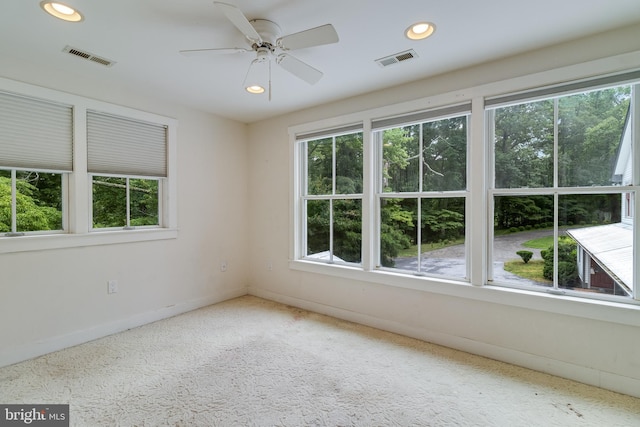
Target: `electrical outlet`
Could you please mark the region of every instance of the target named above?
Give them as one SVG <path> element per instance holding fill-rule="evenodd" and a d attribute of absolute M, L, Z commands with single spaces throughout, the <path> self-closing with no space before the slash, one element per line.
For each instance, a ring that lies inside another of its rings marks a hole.
<path fill-rule="evenodd" d="M 268 261 L 266 266 L 268 271 L 272 271 L 273 269 L 273 264 L 271 260 Z"/>
<path fill-rule="evenodd" d="M 226 272 L 228 268 L 228 265 L 226 260 L 222 260 L 220 263 L 220 268 L 221 272 Z"/>
<path fill-rule="evenodd" d="M 108 283 L 108 294 L 118 293 L 118 281 L 116 280 L 109 280 Z"/>

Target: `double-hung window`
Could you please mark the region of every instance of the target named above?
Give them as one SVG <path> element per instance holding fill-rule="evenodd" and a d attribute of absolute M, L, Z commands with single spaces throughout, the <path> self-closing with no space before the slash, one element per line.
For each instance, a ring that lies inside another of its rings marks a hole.
<path fill-rule="evenodd" d="M 339 263 L 360 264 L 362 260 L 362 207 L 363 185 L 363 135 L 360 124 L 317 134 L 298 135 L 297 140 L 301 146 L 299 151 L 304 159 L 304 182 L 301 193 L 302 214 L 304 226 L 302 257 L 329 263 Z"/>
<path fill-rule="evenodd" d="M 177 123 L 174 119 L 0 78 L 0 253 L 6 253 L 176 238 L 177 232 L 176 177 Z"/>
<path fill-rule="evenodd" d="M 513 295 L 530 295 L 530 291 L 618 302 L 637 302 L 640 298 L 638 247 L 640 233 L 635 220 L 640 204 L 640 70 L 496 95 L 504 85 L 515 88 L 520 84 L 514 81 L 407 103 L 414 112 L 404 113 L 395 105 L 352 115 L 363 124 L 356 131 L 349 127 L 314 133 L 305 125 L 301 136 L 293 129 L 295 136 L 294 163 L 295 225 L 293 254 L 297 260 L 350 264 L 351 269 L 323 267 L 308 263 L 293 263 L 298 268 L 401 286 L 445 287 L 444 283 L 469 283 L 477 287 L 517 288 Z M 442 105 L 416 112 L 417 105 Z M 316 124 L 321 129 L 333 120 Z"/>
<path fill-rule="evenodd" d="M 634 159 L 633 140 L 637 146 L 638 124 L 634 107 L 637 103 L 638 89 L 636 82 L 616 82 L 615 77 L 487 100 L 487 126 L 493 162 L 493 182 L 489 191 L 493 221 L 490 229 L 492 261 L 488 278 L 495 284 L 548 291 L 552 293 L 595 296 L 601 298 L 631 298 L 634 294 L 635 259 L 633 206 L 637 191 L 638 163 Z M 518 259 L 517 251 L 527 254 L 527 262 Z"/>
<path fill-rule="evenodd" d="M 167 176 L 166 156 L 167 150 L 166 126 L 143 122 L 95 111 L 87 111 L 87 136 L 88 168 L 91 178 L 92 229 L 119 228 L 131 229 L 135 227 L 156 226 L 161 224 L 161 183 Z"/>
<path fill-rule="evenodd" d="M 5 236 L 20 236 L 26 234 L 59 232 L 66 229 L 66 194 L 68 186 L 68 176 L 72 169 L 72 106 L 55 103 L 5 92 L 0 92 L 0 233 Z"/>
<path fill-rule="evenodd" d="M 467 194 L 467 155 L 470 103 L 402 117 L 373 121 L 372 126 L 377 155 L 377 183 L 376 198 L 379 217 L 378 238 L 378 267 L 405 271 L 418 275 L 445 276 L 460 279 L 467 279 L 465 232 L 465 218 Z"/>

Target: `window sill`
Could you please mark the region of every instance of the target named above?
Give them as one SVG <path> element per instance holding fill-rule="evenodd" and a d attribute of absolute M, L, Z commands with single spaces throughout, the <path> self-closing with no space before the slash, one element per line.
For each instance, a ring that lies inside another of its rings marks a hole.
<path fill-rule="evenodd" d="M 417 291 L 433 293 L 521 308 L 615 323 L 632 326 L 640 327 L 640 305 L 635 301 L 631 300 L 627 303 L 604 301 L 564 295 L 555 295 L 546 293 L 487 285 L 483 286 L 475 286 L 467 282 L 416 276 L 385 271 L 365 271 L 358 267 L 321 263 L 312 261 L 296 260 L 289 263 L 291 269 L 301 271 L 338 277 Z"/>
<path fill-rule="evenodd" d="M 16 237 L 0 237 L 0 254 L 35 251 L 50 250 L 68 248 L 115 244 L 172 239 L 177 238 L 178 233 L 177 229 L 157 228 L 153 229 L 129 230 L 106 231 L 94 232 L 83 234 L 67 234 L 27 235 Z"/>

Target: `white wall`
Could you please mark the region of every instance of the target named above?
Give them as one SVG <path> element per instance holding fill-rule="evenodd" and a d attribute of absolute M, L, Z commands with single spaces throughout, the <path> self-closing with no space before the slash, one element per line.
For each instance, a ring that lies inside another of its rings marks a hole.
<path fill-rule="evenodd" d="M 138 96 L 132 88 L 111 87 L 108 82 L 95 82 L 82 75 L 68 76 L 54 70 L 41 70 L 26 63 L 4 57 L 0 67 L 0 76 L 171 117 L 178 120 L 178 235 L 177 239 L 29 252 L 0 254 L 0 366 L 4 365 L 202 306 L 245 294 L 248 282 L 245 248 L 248 204 L 247 193 L 247 125 L 188 109 L 161 100 Z M 108 295 L 106 282 L 111 279 L 119 280 L 119 293 Z M 219 266 L 221 260 L 228 261 L 228 270 L 222 273 Z M 54 88 L 48 81 L 57 81 Z"/>
<path fill-rule="evenodd" d="M 249 253 L 254 261 L 249 292 L 263 297 L 408 335 L 640 397 L 640 327 L 638 307 L 625 310 L 549 296 L 529 296 L 471 286 L 424 282 L 429 286 L 405 286 L 404 282 L 393 283 L 363 279 L 359 276 L 327 275 L 320 269 L 305 271 L 290 268 L 291 214 L 290 201 L 291 177 L 289 127 L 389 105 L 490 84 L 518 77 L 522 83 L 540 84 L 534 74 L 556 69 L 576 69 L 588 75 L 591 70 L 574 65 L 616 56 L 606 63 L 615 68 L 640 67 L 640 25 L 614 31 L 405 85 L 349 99 L 250 125 L 249 134 L 250 198 L 251 202 L 250 231 L 252 242 Z"/>

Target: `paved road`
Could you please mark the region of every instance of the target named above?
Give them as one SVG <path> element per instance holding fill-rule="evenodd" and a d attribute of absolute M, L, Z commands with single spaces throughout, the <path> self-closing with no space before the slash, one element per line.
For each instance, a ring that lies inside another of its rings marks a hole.
<path fill-rule="evenodd" d="M 493 262 L 494 266 L 493 273 L 495 281 L 521 282 L 528 284 L 532 282 L 503 270 L 504 262 L 508 260 L 520 259 L 516 252 L 520 250 L 529 250 L 534 252 L 533 259 L 541 259 L 540 250 L 527 248 L 521 244 L 529 240 L 551 235 L 553 231 L 547 230 L 535 230 L 499 236 L 494 239 Z M 422 260 L 422 266 L 421 271 L 428 274 L 436 274 L 456 278 L 454 277 L 465 278 L 464 245 L 455 245 L 426 253 Z M 417 271 L 417 257 L 400 257 L 395 259 L 395 268 Z"/>

